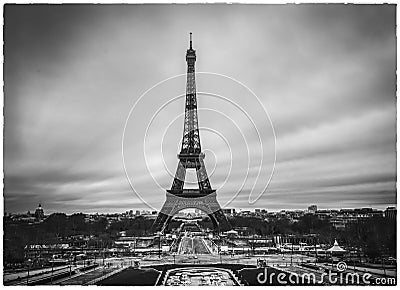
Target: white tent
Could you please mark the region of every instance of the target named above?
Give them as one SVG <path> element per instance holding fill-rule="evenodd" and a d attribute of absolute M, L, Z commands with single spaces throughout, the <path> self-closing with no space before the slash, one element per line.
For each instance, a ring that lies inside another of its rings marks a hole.
<path fill-rule="evenodd" d="M 326 251 L 329 251 L 327 252 L 334 253 L 343 253 L 347 251 L 345 250 L 339 246 L 337 241 L 336 240 L 335 238 L 334 245 Z"/>

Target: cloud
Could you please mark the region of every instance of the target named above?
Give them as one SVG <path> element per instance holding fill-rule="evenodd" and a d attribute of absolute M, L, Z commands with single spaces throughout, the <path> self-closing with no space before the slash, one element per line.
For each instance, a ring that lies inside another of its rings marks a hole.
<path fill-rule="evenodd" d="M 312 203 L 327 207 L 385 206 L 396 202 L 396 62 L 395 5 L 305 5 L 6 5 L 4 37 L 5 125 L 4 131 L 5 211 L 25 211 L 34 208 L 40 200 L 47 211 L 109 212 L 147 207 L 132 191 L 126 179 L 121 157 L 122 133 L 129 110 L 143 92 L 162 79 L 186 72 L 185 55 L 189 30 L 194 32 L 194 46 L 197 51 L 196 70 L 221 73 L 238 79 L 254 91 L 271 116 L 277 137 L 277 160 L 275 173 L 267 191 L 254 206 L 270 209 L 303 208 Z M 250 152 L 249 178 L 231 206 L 248 208 L 248 195 L 256 178 L 258 162 L 264 152 L 264 167 L 254 191 L 256 195 L 262 190 L 272 168 L 274 139 L 271 130 L 260 105 L 245 90 L 222 79 L 198 76 L 197 91 L 219 93 L 240 105 L 251 117 L 261 132 L 262 152 L 259 139 L 245 115 L 231 104 L 206 95 L 199 95 L 199 125 L 219 132 L 229 143 L 229 149 L 220 136 L 209 131 L 201 131 L 202 149 L 208 150 L 206 161 L 208 172 L 216 165 L 215 173 L 209 178 L 218 191 L 218 199 L 224 204 L 240 188 L 248 165 L 246 141 Z M 183 112 L 184 100 L 179 99 L 167 106 L 155 121 L 146 140 L 146 155 L 150 166 L 147 170 L 143 153 L 144 130 L 151 117 L 164 102 L 185 92 L 185 77 L 166 87 L 161 87 L 143 100 L 139 111 L 133 113 L 127 128 L 126 161 L 128 172 L 138 193 L 157 208 L 161 207 L 172 179 L 167 170 L 174 174 L 183 126 L 181 117 L 170 126 L 163 144 L 160 140 L 169 122 Z M 227 183 L 223 186 L 232 162 L 232 168 Z M 211 112 L 205 109 L 213 109 L 226 115 Z M 165 168 L 162 162 L 161 149 L 164 154 Z"/>

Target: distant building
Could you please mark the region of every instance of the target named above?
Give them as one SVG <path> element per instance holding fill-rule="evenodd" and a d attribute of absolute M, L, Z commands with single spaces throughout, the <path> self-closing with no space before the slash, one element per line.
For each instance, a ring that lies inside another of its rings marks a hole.
<path fill-rule="evenodd" d="M 334 228 L 335 227 L 336 229 L 340 229 L 344 230 L 349 222 L 351 222 L 347 219 L 345 219 L 341 217 L 331 218 L 330 222 Z"/>
<path fill-rule="evenodd" d="M 331 211 L 329 210 L 319 210 L 315 212 L 315 216 L 316 215 L 318 219 L 323 220 L 329 220 L 333 215 Z"/>
<path fill-rule="evenodd" d="M 342 209 L 336 213 L 331 215 L 330 222 L 336 229 L 344 229 L 351 224 L 359 222 L 367 219 L 379 217 L 383 217 L 383 211 L 375 209 L 369 208 L 357 208 L 355 209 Z M 317 213 L 318 217 L 320 214 L 320 210 Z"/>
<path fill-rule="evenodd" d="M 397 209 L 394 207 L 388 207 L 384 212 L 384 214 L 385 218 L 390 219 L 396 220 L 397 213 Z"/>
<path fill-rule="evenodd" d="M 317 205 L 311 205 L 308 207 L 308 211 L 311 213 L 315 213 L 318 209 L 317 210 Z"/>
<path fill-rule="evenodd" d="M 40 202 L 39 204 L 35 211 L 34 215 L 36 219 L 41 220 L 44 218 L 44 212 L 43 207 L 42 209 Z"/>
<path fill-rule="evenodd" d="M 236 212 L 234 208 L 225 208 L 221 210 L 223 211 L 225 215 L 234 215 Z"/>

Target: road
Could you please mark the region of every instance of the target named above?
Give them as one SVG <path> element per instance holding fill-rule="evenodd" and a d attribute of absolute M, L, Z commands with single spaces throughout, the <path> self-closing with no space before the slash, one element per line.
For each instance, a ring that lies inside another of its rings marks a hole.
<path fill-rule="evenodd" d="M 71 268 L 67 267 L 57 267 L 56 269 L 50 270 L 46 269 L 38 270 L 34 273 L 33 277 L 31 274 L 28 279 L 27 271 L 21 278 L 9 281 L 4 281 L 5 285 L 12 285 L 10 286 L 19 285 L 26 285 L 29 283 L 33 283 L 38 281 L 53 279 L 54 276 L 54 281 L 56 280 L 59 275 L 66 274 L 70 274 L 75 270 L 80 268 L 72 265 Z"/>
<path fill-rule="evenodd" d="M 4 282 L 9 282 L 15 280 L 17 280 L 26 279 L 28 271 L 20 271 L 22 272 L 8 273 L 4 273 L 3 278 Z M 51 273 L 52 269 L 51 267 L 47 267 L 47 268 L 38 269 L 30 270 L 30 277 L 32 277 L 47 273 Z M 53 272 L 64 269 L 69 269 L 69 266 L 62 265 L 64 266 L 57 266 L 53 267 Z M 72 269 L 73 270 L 77 267 L 73 265 Z"/>
<path fill-rule="evenodd" d="M 117 267 L 107 267 L 101 266 L 96 268 L 95 268 L 83 273 L 79 273 L 71 277 L 67 277 L 67 278 L 57 282 L 56 284 L 59 285 L 84 285 L 91 281 L 113 272 L 117 269 L 119 268 Z"/>
<path fill-rule="evenodd" d="M 211 254 L 211 253 L 205 243 L 204 239 L 199 237 L 183 237 L 178 248 L 178 253 L 181 254 Z"/>

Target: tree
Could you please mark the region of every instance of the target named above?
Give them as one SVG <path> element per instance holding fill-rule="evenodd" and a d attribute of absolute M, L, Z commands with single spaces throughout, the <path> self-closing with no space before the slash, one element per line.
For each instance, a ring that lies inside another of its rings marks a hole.
<path fill-rule="evenodd" d="M 87 230 L 87 226 L 85 222 L 85 215 L 82 213 L 72 214 L 68 219 L 68 229 L 70 230 L 75 234 L 78 232 L 83 232 Z"/>
<path fill-rule="evenodd" d="M 52 213 L 44 222 L 45 229 L 49 232 L 54 233 L 57 237 L 64 236 L 65 236 L 65 232 L 67 224 L 67 218 L 66 214 L 62 213 Z"/>

